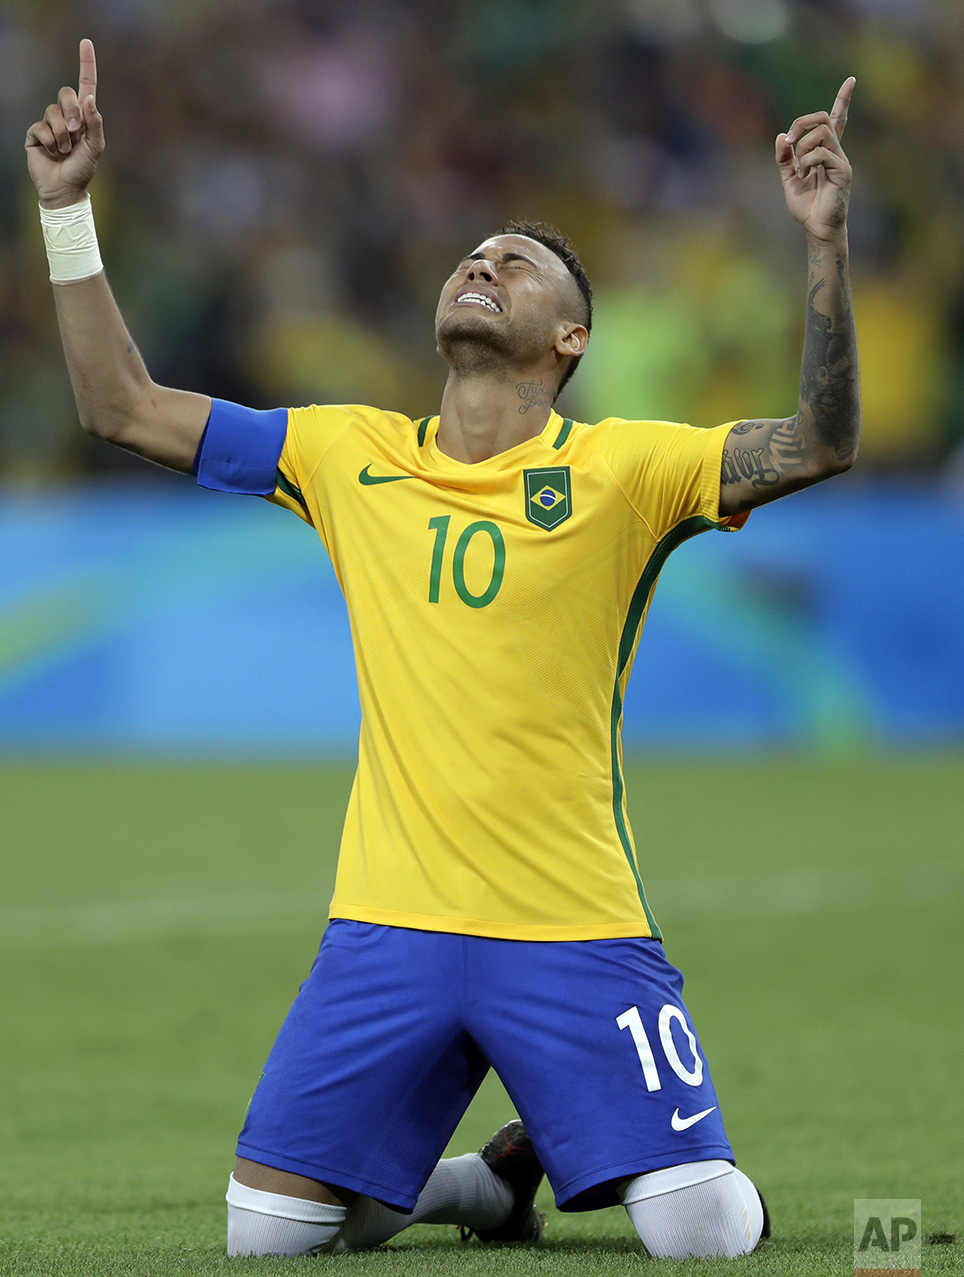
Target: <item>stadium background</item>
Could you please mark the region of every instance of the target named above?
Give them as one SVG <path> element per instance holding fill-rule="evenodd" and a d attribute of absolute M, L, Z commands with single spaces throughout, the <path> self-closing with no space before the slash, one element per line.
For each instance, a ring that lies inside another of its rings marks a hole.
<path fill-rule="evenodd" d="M 0 21 L 0 81 L 5 119 L 30 122 L 59 85 L 75 77 L 77 33 L 90 33 L 98 50 L 109 149 L 94 192 L 104 255 L 123 310 L 156 380 L 262 407 L 305 402 L 373 402 L 421 415 L 437 405 L 444 372 L 429 335 L 439 285 L 460 255 L 510 215 L 539 216 L 565 227 L 583 254 L 598 297 L 592 350 L 566 398 L 565 413 L 587 421 L 616 413 L 714 424 L 740 416 L 781 416 L 794 410 L 802 333 L 804 249 L 773 172 L 772 137 L 800 111 L 828 105 L 847 72 L 859 79 L 847 144 L 858 166 L 852 215 L 853 264 L 863 371 L 865 430 L 859 469 L 824 490 L 757 513 L 740 538 L 705 538 L 678 554 L 662 584 L 627 707 L 627 739 L 638 747 L 951 741 L 964 733 L 964 341 L 964 11 L 952 1 L 787 4 L 783 0 L 639 1 L 554 5 L 538 0 L 335 4 L 310 0 L 179 4 L 145 0 L 7 3 Z M 187 482 L 81 435 L 64 369 L 18 126 L 4 130 L 0 208 L 0 476 L 0 746 L 350 752 L 357 728 L 346 624 L 330 570 L 308 531 L 280 512 L 188 491 Z M 303 666 L 327 674 L 294 682 L 278 672 Z"/>
<path fill-rule="evenodd" d="M 727 1096 L 730 1130 L 799 1246 L 824 1245 L 815 1273 L 846 1243 L 851 1196 L 924 1196 L 926 1220 L 960 1232 L 960 946 L 964 610 L 964 12 L 957 0 L 623 0 L 559 4 L 538 0 L 4 0 L 0 5 L 0 673 L 0 945 L 9 972 L 1 998 L 0 1188 L 14 1272 L 70 1271 L 69 1247 L 127 1246 L 137 1273 L 181 1271 L 185 1246 L 220 1253 L 218 1193 L 238 1116 L 286 1000 L 310 959 L 330 878 L 358 719 L 346 621 L 331 571 L 310 529 L 265 503 L 213 495 L 81 434 L 63 365 L 22 136 L 62 83 L 75 83 L 78 38 L 95 39 L 108 146 L 93 198 L 111 283 L 155 379 L 253 405 L 366 400 L 422 415 L 436 406 L 444 375 L 430 338 L 436 296 L 454 261 L 508 216 L 545 217 L 573 235 L 596 289 L 598 325 L 564 410 L 584 421 L 615 413 L 714 423 L 794 411 L 802 334 L 805 252 L 772 168 L 772 136 L 799 112 L 829 105 L 845 74 L 858 76 L 846 146 L 857 168 L 850 232 L 866 413 L 861 461 L 846 477 L 756 512 L 739 537 L 705 536 L 677 551 L 663 575 L 625 709 L 635 824 L 645 838 L 646 879 Z M 505 1102 L 494 1091 L 467 1115 L 461 1152 L 501 1121 Z M 596 1218 L 561 1229 L 620 1230 Z"/>

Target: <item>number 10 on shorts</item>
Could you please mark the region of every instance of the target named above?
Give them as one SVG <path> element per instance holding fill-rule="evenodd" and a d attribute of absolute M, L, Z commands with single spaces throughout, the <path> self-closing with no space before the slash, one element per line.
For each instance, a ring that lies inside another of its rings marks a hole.
<path fill-rule="evenodd" d="M 703 1078 L 703 1062 L 698 1052 L 695 1037 L 688 1025 L 681 1009 L 671 1004 L 664 1004 L 660 1011 L 658 1019 L 658 1034 L 663 1053 L 671 1069 L 682 1082 L 694 1087 L 700 1086 Z M 651 1092 L 661 1090 L 662 1084 L 653 1050 L 637 1007 L 633 1006 L 615 1018 L 619 1030 L 629 1029 L 642 1069 L 647 1090 Z M 693 1068 L 688 1068 L 681 1058 L 672 1035 L 672 1024 L 674 1020 L 679 1024 L 686 1037 L 693 1059 Z"/>

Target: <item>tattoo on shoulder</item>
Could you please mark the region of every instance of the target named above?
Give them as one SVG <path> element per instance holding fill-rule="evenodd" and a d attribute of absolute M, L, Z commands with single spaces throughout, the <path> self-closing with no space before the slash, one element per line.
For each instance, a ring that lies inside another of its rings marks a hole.
<path fill-rule="evenodd" d="M 736 435 L 743 435 L 762 430 L 773 423 L 765 420 L 747 420 L 739 423 L 733 427 L 730 433 Z"/>
<path fill-rule="evenodd" d="M 726 485 L 748 483 L 755 489 L 773 487 L 799 469 L 803 459 L 803 445 L 798 429 L 798 417 L 785 419 L 755 420 L 742 422 L 732 428 L 730 434 L 734 436 L 757 435 L 756 440 L 748 440 L 748 445 L 755 442 L 758 446 L 736 447 L 724 447 L 721 470 L 721 484 Z"/>
<path fill-rule="evenodd" d="M 764 447 L 749 449 L 733 449 L 725 448 L 723 452 L 721 472 L 721 484 L 727 485 L 748 480 L 754 488 L 772 486 L 779 481 L 779 472 L 767 463 Z"/>

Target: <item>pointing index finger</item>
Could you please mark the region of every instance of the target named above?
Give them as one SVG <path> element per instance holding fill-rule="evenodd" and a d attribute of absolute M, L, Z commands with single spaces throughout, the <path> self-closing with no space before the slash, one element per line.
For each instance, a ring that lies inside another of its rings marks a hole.
<path fill-rule="evenodd" d="M 839 140 L 842 136 L 847 122 L 851 97 L 856 83 L 856 78 L 852 76 L 847 78 L 839 90 L 831 112 L 831 123 Z"/>
<path fill-rule="evenodd" d="M 94 96 L 96 101 L 97 76 L 95 51 L 91 39 L 83 39 L 80 44 L 80 66 L 78 96 L 81 106 L 85 104 L 88 96 Z"/>

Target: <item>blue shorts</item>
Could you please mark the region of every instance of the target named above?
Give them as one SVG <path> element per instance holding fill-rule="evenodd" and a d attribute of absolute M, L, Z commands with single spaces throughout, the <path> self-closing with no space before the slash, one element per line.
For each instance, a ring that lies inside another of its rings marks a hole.
<path fill-rule="evenodd" d="M 365 1194 L 409 1212 L 490 1065 L 498 1073 L 533 1141 L 561 1209 L 577 1211 L 618 1204 L 614 1180 L 703 1158 L 734 1161 L 704 1058 L 682 998 L 683 977 L 666 959 L 660 942 L 646 938 L 564 942 L 510 941 L 337 920 L 330 922 L 313 966 L 280 1031 L 251 1102 L 236 1152 L 241 1157 Z"/>

